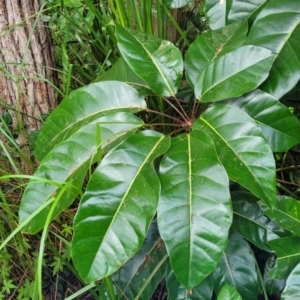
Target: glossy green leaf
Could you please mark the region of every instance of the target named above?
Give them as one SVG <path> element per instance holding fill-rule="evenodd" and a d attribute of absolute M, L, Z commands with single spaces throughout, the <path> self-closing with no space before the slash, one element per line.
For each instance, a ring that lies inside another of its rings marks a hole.
<path fill-rule="evenodd" d="M 263 203 L 261 201 L 260 205 L 266 215 L 273 220 L 284 229 L 288 230 L 294 234 L 300 237 L 300 202 L 297 200 L 290 197 L 282 196 L 277 196 L 276 206 L 272 210 Z"/>
<path fill-rule="evenodd" d="M 257 299 L 258 288 L 257 277 L 257 273 L 255 267 L 255 259 L 253 255 L 250 247 L 246 241 L 236 232 L 232 231 L 230 234 L 229 242 L 225 252 L 223 254 L 220 262 L 211 276 L 215 292 L 218 294 L 221 290 L 223 286 L 227 283 L 235 287 L 241 296 L 243 300 L 250 300 Z"/>
<path fill-rule="evenodd" d="M 140 92 L 140 94 L 144 95 L 148 95 L 153 94 L 146 82 L 136 75 L 128 65 L 125 60 L 121 56 L 117 61 L 108 71 L 102 74 L 95 80 L 98 81 L 108 81 L 112 80 L 117 81 L 124 82 L 132 86 Z"/>
<path fill-rule="evenodd" d="M 192 2 L 192 0 L 164 0 L 164 2 L 167 6 L 168 7 L 174 9 L 183 7 L 188 4 Z"/>
<path fill-rule="evenodd" d="M 116 29 L 116 36 L 118 40 L 118 46 L 121 53 L 125 60 L 133 71 L 146 82 L 153 92 L 160 96 L 175 96 L 176 93 L 180 85 L 183 72 L 183 61 L 180 51 L 170 42 L 142 33 L 117 26 Z"/>
<path fill-rule="evenodd" d="M 277 258 L 275 266 L 269 273 L 269 278 L 283 279 L 287 277 L 293 269 L 300 261 L 300 237 L 285 237 L 279 239 L 273 240 L 268 242 L 269 245 L 276 253 Z"/>
<path fill-rule="evenodd" d="M 72 135 L 83 126 L 93 121 L 106 114 L 121 111 L 135 113 L 146 108 L 146 103 L 140 94 L 133 88 L 127 84 L 115 81 L 94 83 L 76 90 L 69 94 L 61 103 L 50 115 L 45 122 L 38 137 L 35 150 L 36 158 L 40 161 L 49 153 L 52 148 Z"/>
<path fill-rule="evenodd" d="M 58 203 L 53 215 L 53 219 L 64 209 L 69 206 L 80 191 L 84 178 L 88 169 L 97 159 L 97 148 L 101 146 L 102 153 L 106 153 L 131 134 L 132 134 L 144 124 L 140 119 L 128 113 L 120 113 L 111 114 L 102 117 L 84 126 L 69 138 L 65 141 L 53 148 L 49 154 L 44 158 L 39 167 L 34 174 L 35 177 L 45 178 L 61 182 L 73 181 L 71 186 Z M 30 181 L 23 194 L 19 212 L 19 219 L 21 223 L 35 211 L 55 193 L 57 192 L 58 187 L 45 182 Z M 45 221 L 51 207 L 47 207 L 32 220 L 23 230 L 32 234 L 35 233 L 44 227 Z M 97 126 L 99 126 L 101 143 L 97 146 Z"/>
<path fill-rule="evenodd" d="M 166 283 L 168 292 L 168 300 L 211 300 L 212 295 L 213 291 L 212 283 L 210 277 L 206 277 L 201 283 L 192 289 L 188 290 L 184 287 L 184 285 L 179 282 L 176 277 L 175 274 L 169 266 L 167 269 L 166 279 Z"/>
<path fill-rule="evenodd" d="M 218 296 L 217 300 L 242 300 L 241 296 L 239 294 L 236 289 L 232 286 L 228 284 L 225 284 L 221 290 Z"/>
<path fill-rule="evenodd" d="M 165 274 L 166 268 L 169 263 L 168 255 L 164 244 L 159 234 L 156 220 L 153 220 L 143 244 L 141 248 L 135 256 L 125 263 L 125 264 L 116 275 L 116 282 L 120 284 L 119 289 L 123 299 L 151 299 L 152 294 L 155 292 L 157 286 L 161 281 Z"/>
<path fill-rule="evenodd" d="M 212 102 L 240 96 L 256 88 L 267 78 L 274 59 L 274 54 L 265 48 L 253 46 L 243 46 L 219 57 L 209 64 L 206 68 L 197 78 L 195 84 L 195 95 L 197 99 L 202 102 Z"/>
<path fill-rule="evenodd" d="M 276 58 L 268 78 L 261 88 L 263 90 L 279 99 L 296 85 L 300 78 L 300 8 L 298 0 L 286 0 L 284 3 L 280 0 L 271 0 L 264 8 L 257 17 L 249 33 L 247 40 L 247 44 L 249 44 L 264 47 L 276 53 Z"/>
<path fill-rule="evenodd" d="M 272 152 L 268 144 L 265 140 L 260 129 L 252 118 L 238 108 L 227 105 L 220 104 L 208 109 L 202 114 L 201 118 L 194 122 L 193 129 L 205 131 L 212 137 L 215 143 L 216 149 L 220 159 L 226 170 L 231 180 L 235 181 L 250 191 L 259 198 L 266 202 L 267 206 L 274 207 L 276 199 L 275 164 Z"/>
<path fill-rule="evenodd" d="M 238 107 L 244 111 L 254 119 L 260 127 L 273 152 L 283 152 L 288 150 L 300 142 L 300 128 L 298 119 L 287 107 L 279 102 L 276 98 L 269 94 L 257 89 L 254 91 L 240 97 L 226 101 L 226 103 Z"/>
<path fill-rule="evenodd" d="M 259 248 L 263 250 L 271 252 L 271 248 L 266 244 L 270 240 L 279 238 L 281 237 L 275 233 L 282 231 L 278 225 L 265 216 L 263 212 L 260 208 L 257 202 L 258 199 L 250 193 L 246 192 L 239 191 L 231 193 L 233 204 L 233 211 L 234 211 L 232 228 L 253 244 Z"/>
<path fill-rule="evenodd" d="M 74 221 L 74 235 L 72 243 L 72 252 L 74 264 L 82 278 L 86 281 L 92 281 L 110 275 L 135 254 L 142 245 L 156 210 L 160 188 L 160 183 L 153 166 L 153 160 L 164 153 L 170 147 L 170 139 L 156 132 L 148 130 L 131 136 L 107 154 L 92 175 L 87 187 L 86 191 L 81 200 L 79 208 Z"/>
<path fill-rule="evenodd" d="M 269 257 L 265 265 L 264 274 L 264 282 L 265 288 L 268 294 L 271 295 L 279 295 L 285 287 L 286 281 L 285 279 L 273 279 L 269 278 L 269 273 L 273 268 L 275 266 L 276 260 L 275 255 L 273 255 Z"/>
<path fill-rule="evenodd" d="M 246 0 L 248 1 L 240 0 L 204 0 L 204 8 L 209 24 L 212 29 L 217 29 L 240 20 L 244 20 L 246 18 L 251 18 L 251 16 L 256 14 L 265 4 L 269 0 Z"/>
<path fill-rule="evenodd" d="M 170 258 L 171 267 L 179 281 L 188 289 L 195 287 L 215 268 L 227 244 L 228 232 L 232 219 L 232 213 L 227 175 L 216 154 L 213 142 L 204 132 L 194 131 L 190 134 L 183 134 L 173 139 L 171 147 L 162 160 L 159 171 L 162 187 L 158 210 L 158 223 L 160 234 L 165 242 Z"/>
<path fill-rule="evenodd" d="M 217 30 L 211 31 L 206 32 L 197 37 L 197 39 L 192 43 L 187 52 L 185 62 L 185 69 L 187 81 L 189 82 L 190 86 L 194 87 L 197 78 L 201 72 L 205 70 L 208 65 L 217 58 L 243 45 L 245 40 L 248 29 L 248 25 L 247 22 L 238 22 Z"/>
<path fill-rule="evenodd" d="M 296 266 L 288 277 L 286 283 L 285 289 L 283 291 L 281 295 L 281 300 L 291 300 L 300 299 L 300 263 L 298 263 L 297 266 Z"/>

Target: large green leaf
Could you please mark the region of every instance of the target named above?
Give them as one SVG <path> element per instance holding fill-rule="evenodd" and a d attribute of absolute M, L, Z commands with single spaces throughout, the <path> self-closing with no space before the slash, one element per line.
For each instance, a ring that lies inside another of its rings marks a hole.
<path fill-rule="evenodd" d="M 227 244 L 228 232 L 232 219 L 232 213 L 227 175 L 216 154 L 213 142 L 204 132 L 195 131 L 190 134 L 183 134 L 173 139 L 171 147 L 161 162 L 159 173 L 162 187 L 158 210 L 158 224 L 161 235 L 166 244 L 172 268 L 179 281 L 188 289 L 195 287 L 215 268 Z"/>
<path fill-rule="evenodd" d="M 140 94 L 133 88 L 127 84 L 115 81 L 109 81 L 105 82 L 94 83 L 76 90 L 71 93 L 62 102 L 50 115 L 43 126 L 41 131 L 38 136 L 35 150 L 36 158 L 40 161 L 47 155 L 52 148 L 69 137 L 75 132 L 83 126 L 93 121 L 106 114 L 114 112 L 122 111 L 134 113 L 146 108 L 146 103 Z"/>
<path fill-rule="evenodd" d="M 186 66 L 185 71 L 186 77 L 190 85 L 194 87 L 196 79 L 203 70 L 213 61 L 217 58 L 224 54 L 236 49 L 244 44 L 246 36 L 248 30 L 248 26 L 247 22 L 238 22 L 217 30 L 211 31 L 206 32 L 197 37 L 197 39 L 192 43 L 187 52 L 185 62 Z"/>
<path fill-rule="evenodd" d="M 169 7 L 173 9 L 180 8 L 186 5 L 191 2 L 193 1 L 191 0 L 164 0 L 164 3 Z"/>
<path fill-rule="evenodd" d="M 108 81 L 112 80 L 124 82 L 132 86 L 139 91 L 142 95 L 146 95 L 153 94 L 146 82 L 136 75 L 128 65 L 125 60 L 121 56 L 117 61 L 108 71 L 100 75 L 96 80 L 97 81 Z"/>
<path fill-rule="evenodd" d="M 288 277 L 286 283 L 285 289 L 283 291 L 281 295 L 281 300 L 291 300 L 300 299 L 300 263 L 298 263 L 297 266 L 296 266 Z"/>
<path fill-rule="evenodd" d="M 300 142 L 300 131 L 299 122 L 296 116 L 285 106 L 279 102 L 276 98 L 269 94 L 257 89 L 254 91 L 240 97 L 226 101 L 226 103 L 238 107 L 244 111 L 254 119 L 260 127 L 270 146 L 273 152 L 283 152 L 288 150 Z"/>
<path fill-rule="evenodd" d="M 213 291 L 212 283 L 210 277 L 206 277 L 201 283 L 192 289 L 188 290 L 184 287 L 184 285 L 179 282 L 176 277 L 175 274 L 169 266 L 167 269 L 166 279 L 166 283 L 168 292 L 168 300 L 211 300 Z"/>
<path fill-rule="evenodd" d="M 120 284 L 119 289 L 123 299 L 150 299 L 157 286 L 161 281 L 165 273 L 169 261 L 165 246 L 159 234 L 156 220 L 153 220 L 141 249 L 139 251 L 135 256 L 125 263 L 125 264 L 116 275 L 116 282 Z"/>
<path fill-rule="evenodd" d="M 244 300 L 250 300 L 257 299 L 258 288 L 257 277 L 257 273 L 255 267 L 255 259 L 253 255 L 250 247 L 246 241 L 238 234 L 232 231 L 230 234 L 229 242 L 226 250 L 222 256 L 221 260 L 217 267 L 211 276 L 215 292 L 218 294 L 226 282 L 234 287 L 235 287 L 240 294 Z"/>
<path fill-rule="evenodd" d="M 195 95 L 197 99 L 202 102 L 212 102 L 240 96 L 256 88 L 267 78 L 274 59 L 274 54 L 267 49 L 261 47 L 251 46 L 243 46 L 219 57 L 209 64 L 197 78 L 195 84 Z"/>
<path fill-rule="evenodd" d="M 242 300 L 241 296 L 239 294 L 236 289 L 232 286 L 228 284 L 225 284 L 221 290 L 218 296 L 217 300 Z"/>
<path fill-rule="evenodd" d="M 193 126 L 193 129 L 205 131 L 212 137 L 215 143 L 216 149 L 220 159 L 224 166 L 231 180 L 235 181 L 250 191 L 259 198 L 265 201 L 268 206 L 274 207 L 276 200 L 275 164 L 272 152 L 268 144 L 265 140 L 260 129 L 252 118 L 238 108 L 227 105 L 220 104 L 210 108 L 203 113 L 200 119 L 196 120 Z"/>
<path fill-rule="evenodd" d="M 283 228 L 289 231 L 298 236 L 300 236 L 300 202 L 290 197 L 282 196 L 277 196 L 277 199 L 275 207 L 272 210 L 263 203 L 260 203 L 260 205 L 266 215 L 276 222 L 279 225 Z"/>
<path fill-rule="evenodd" d="M 131 136 L 107 154 L 101 162 L 91 177 L 85 193 L 82 198 L 74 223 L 74 235 L 72 243 L 72 251 L 74 264 L 84 281 L 92 281 L 110 275 L 135 254 L 141 246 L 144 240 L 151 222 L 156 210 L 160 189 L 160 183 L 153 166 L 153 160 L 164 153 L 170 147 L 170 139 L 156 132 L 148 130 Z"/>
<path fill-rule="evenodd" d="M 253 244 L 259 248 L 263 250 L 271 252 L 271 249 L 266 243 L 271 240 L 280 238 L 280 236 L 275 233 L 282 231 L 278 225 L 265 216 L 263 212 L 260 208 L 257 202 L 258 199 L 249 192 L 238 191 L 231 193 L 233 204 L 233 211 L 234 211 L 232 228 Z"/>
<path fill-rule="evenodd" d="M 152 90 L 159 96 L 175 96 L 176 93 L 180 85 L 183 72 L 183 61 L 180 51 L 171 42 L 159 39 L 149 35 L 117 26 L 116 29 L 116 34 L 118 41 L 118 46 L 121 53 L 125 60 L 134 72 L 145 81 Z"/>
<path fill-rule="evenodd" d="M 283 279 L 287 278 L 287 277 L 293 269 L 300 261 L 300 237 L 285 237 L 279 239 L 273 240 L 268 242 L 269 245 L 276 253 L 277 258 L 275 267 L 269 272 L 269 278 Z"/>
<path fill-rule="evenodd" d="M 275 266 L 276 260 L 275 255 L 271 255 L 267 260 L 267 261 L 265 265 L 263 277 L 264 281 L 265 288 L 269 295 L 273 295 L 280 294 L 283 289 L 284 289 L 286 281 L 285 279 L 273 279 L 269 278 L 269 273 L 273 268 Z"/>
<path fill-rule="evenodd" d="M 209 24 L 212 29 L 216 29 L 220 28 L 237 21 L 242 20 L 246 18 L 251 18 L 251 16 L 256 14 L 265 4 L 269 0 L 246 0 L 248 1 L 240 0 L 204 0 L 204 8 Z"/>
<path fill-rule="evenodd" d="M 283 5 L 282 0 L 271 0 L 264 8 L 257 17 L 249 33 L 247 40 L 247 44 L 249 44 L 264 47 L 276 53 L 276 59 L 270 72 L 270 75 L 266 82 L 262 85 L 261 89 L 273 95 L 279 99 L 296 85 L 300 78 L 300 8 L 298 0 L 286 0 Z"/>
<path fill-rule="evenodd" d="M 84 126 L 65 141 L 53 148 L 49 154 L 44 158 L 39 167 L 34 174 L 35 177 L 45 178 L 63 183 L 72 180 L 72 185 L 64 194 L 61 200 L 59 201 L 53 214 L 53 218 L 57 216 L 61 211 L 70 205 L 80 190 L 85 176 L 88 169 L 97 159 L 97 151 L 100 145 L 102 153 L 107 152 L 143 125 L 142 121 L 136 117 L 128 113 L 120 113 L 111 114 L 102 117 Z M 53 195 L 58 189 L 58 187 L 47 182 L 30 181 L 23 194 L 19 212 L 20 224 L 35 211 Z M 51 207 L 46 207 L 22 230 L 33 234 L 43 228 L 45 221 Z M 96 144 L 98 139 L 101 145 Z"/>

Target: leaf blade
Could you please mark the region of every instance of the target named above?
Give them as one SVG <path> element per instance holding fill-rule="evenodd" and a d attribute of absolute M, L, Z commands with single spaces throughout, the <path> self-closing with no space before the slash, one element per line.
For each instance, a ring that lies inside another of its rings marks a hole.
<path fill-rule="evenodd" d="M 117 113 L 104 116 L 84 126 L 66 140 L 53 148 L 49 154 L 44 158 L 34 175 L 37 177 L 45 178 L 62 182 L 66 182 L 73 179 L 75 187 L 67 191 L 59 202 L 53 214 L 53 218 L 70 205 L 80 190 L 88 168 L 97 160 L 96 155 L 98 149 L 97 140 L 97 124 L 101 124 L 100 129 L 102 153 L 106 153 L 125 138 L 132 134 L 144 124 L 139 118 L 127 113 Z M 19 219 L 21 223 L 52 196 L 58 189 L 58 187 L 44 182 L 29 182 L 23 194 L 19 211 Z M 23 230 L 32 234 L 42 229 L 50 208 L 47 207 L 32 220 Z"/>
<path fill-rule="evenodd" d="M 168 293 L 168 300 L 211 300 L 212 295 L 213 293 L 213 289 L 211 279 L 208 277 L 204 279 L 201 283 L 192 289 L 191 290 L 187 290 L 184 286 L 184 285 L 179 282 L 176 277 L 175 274 L 169 266 L 168 265 L 166 277 L 166 282 Z"/>
<path fill-rule="evenodd" d="M 277 196 L 276 206 L 271 211 L 264 203 L 260 203 L 260 205 L 265 214 L 283 228 L 289 231 L 298 236 L 300 236 L 300 202 L 297 200 L 290 197 L 282 196 Z"/>
<path fill-rule="evenodd" d="M 300 142 L 300 131 L 299 122 L 296 116 L 284 105 L 279 102 L 276 98 L 269 94 L 257 89 L 240 97 L 225 101 L 227 104 L 238 107 L 244 111 L 255 120 L 262 130 L 263 133 L 272 149 L 273 152 L 283 152 L 288 150 Z"/>
<path fill-rule="evenodd" d="M 269 278 L 279 279 L 283 279 L 287 278 L 290 273 L 293 269 L 299 262 L 300 258 L 300 238 L 292 236 L 293 237 L 286 237 L 274 240 L 268 242 L 269 246 L 275 251 L 277 256 L 276 263 L 273 269 L 269 273 Z"/>
<path fill-rule="evenodd" d="M 217 300 L 242 300 L 241 296 L 239 294 L 236 289 L 232 286 L 226 283 L 222 288 L 218 296 Z"/>
<path fill-rule="evenodd" d="M 153 166 L 153 160 L 164 153 L 169 147 L 170 142 L 168 138 L 156 132 L 148 130 L 131 136 L 105 156 L 96 170 L 93 174 L 86 191 L 81 201 L 74 223 L 74 235 L 72 243 L 72 252 L 75 266 L 85 281 L 92 281 L 110 275 L 135 254 L 140 247 L 145 237 L 156 209 L 160 185 L 159 181 Z M 81 260 L 84 254 L 86 260 Z"/>
<path fill-rule="evenodd" d="M 217 29 L 223 27 L 236 21 L 243 20 L 246 18 L 250 18 L 254 15 L 266 4 L 267 0 L 252 0 L 246 1 L 238 0 L 232 1 L 234 0 L 206 0 L 204 3 L 204 9 L 208 19 L 209 24 L 212 29 Z"/>
<path fill-rule="evenodd" d="M 238 22 L 217 30 L 206 32 L 202 34 L 192 43 L 187 52 L 185 61 L 186 67 L 186 76 L 190 86 L 194 87 L 197 78 L 202 71 L 213 61 L 220 56 L 237 48 L 243 45 L 246 38 L 248 27 L 247 21 L 242 23 Z"/>
<path fill-rule="evenodd" d="M 156 94 L 160 96 L 175 96 L 176 93 L 180 85 L 183 72 L 183 61 L 180 51 L 171 42 L 158 39 L 158 38 L 117 26 L 116 29 L 116 33 L 119 49 L 127 63 L 136 74 L 143 79 Z"/>
<path fill-rule="evenodd" d="M 232 219 L 232 214 L 227 176 L 215 153 L 213 142 L 204 132 L 194 131 L 190 135 L 184 134 L 172 139 L 172 145 L 161 163 L 159 173 L 162 187 L 158 210 L 158 222 L 160 233 L 166 244 L 172 268 L 180 282 L 188 289 L 195 287 L 213 270 L 222 254 L 227 242 L 228 232 Z M 198 154 L 201 148 L 201 155 Z"/>
<path fill-rule="evenodd" d="M 212 62 L 197 78 L 195 84 L 195 95 L 198 100 L 202 102 L 213 102 L 240 96 L 258 87 L 269 75 L 269 71 L 272 66 L 274 58 L 274 54 L 265 48 L 253 46 L 244 46 L 223 55 Z"/>
<path fill-rule="evenodd" d="M 280 228 L 275 223 L 265 216 L 263 212 L 260 208 L 257 202 L 258 199 L 250 193 L 246 192 L 232 192 L 232 197 L 234 214 L 232 228 L 250 242 L 259 248 L 272 253 L 272 249 L 267 245 L 267 242 L 273 239 L 276 239 L 280 237 L 277 233 L 280 232 Z"/>
<path fill-rule="evenodd" d="M 300 297 L 300 283 L 299 285 L 300 279 L 300 264 L 298 264 L 293 270 L 289 276 L 288 277 L 286 283 L 286 285 L 281 295 L 281 299 L 284 300 L 291 300 L 296 299 Z"/>
<path fill-rule="evenodd" d="M 254 22 L 247 39 L 247 44 L 255 45 L 267 48 L 276 53 L 276 58 L 268 78 L 261 88 L 263 90 L 279 99 L 296 85 L 300 78 L 300 37 L 300 10 L 298 1 L 294 0 L 290 0 L 286 1 L 284 6 L 282 6 L 282 2 L 278 0 L 274 0 L 269 2 L 259 14 Z M 267 33 L 268 38 L 266 38 L 265 28 L 268 28 Z"/>
<path fill-rule="evenodd" d="M 94 83 L 71 92 L 49 116 L 45 122 L 38 136 L 36 146 L 36 158 L 40 161 L 47 155 L 54 146 L 65 140 L 69 137 L 81 127 L 108 113 L 123 111 L 135 113 L 146 108 L 146 104 L 142 96 L 134 89 L 127 84 L 115 81 Z"/>
<path fill-rule="evenodd" d="M 211 276 L 214 288 L 214 289 L 218 294 L 226 282 L 234 287 L 235 287 L 243 299 L 248 300 L 256 299 L 258 291 L 257 274 L 255 267 L 255 259 L 249 246 L 244 240 L 241 236 L 233 231 L 231 231 L 230 234 L 228 245 L 222 257 L 220 262 L 217 267 L 214 271 Z"/>
<path fill-rule="evenodd" d="M 150 299 L 157 286 L 161 281 L 165 273 L 166 268 L 169 263 L 169 261 L 165 246 L 159 234 L 156 220 L 153 220 L 144 242 L 141 248 L 136 255 L 127 262 L 125 264 L 120 270 L 118 277 L 120 278 L 120 290 L 125 299 Z"/>
<path fill-rule="evenodd" d="M 264 138 L 260 129 L 252 119 L 245 113 L 234 107 L 219 104 L 208 109 L 202 114 L 201 118 L 197 119 L 193 126 L 193 130 L 200 130 L 204 131 L 210 135 L 214 141 L 218 155 L 228 174 L 230 179 L 237 182 L 258 197 L 264 200 L 268 206 L 272 207 L 275 205 L 276 197 L 275 166 L 274 158 L 271 150 Z"/>

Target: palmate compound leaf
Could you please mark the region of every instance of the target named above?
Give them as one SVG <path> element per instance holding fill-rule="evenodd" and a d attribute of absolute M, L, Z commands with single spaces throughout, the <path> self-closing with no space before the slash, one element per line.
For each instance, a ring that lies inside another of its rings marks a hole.
<path fill-rule="evenodd" d="M 229 24 L 248 18 L 252 19 L 252 16 L 262 9 L 262 8 L 269 0 L 246 0 L 248 1 L 240 0 L 204 0 L 204 8 L 206 15 L 208 19 L 209 26 L 213 29 L 217 29 Z"/>
<path fill-rule="evenodd" d="M 35 151 L 37 160 L 41 161 L 51 150 L 55 146 L 69 137 L 83 126 L 107 114 L 121 111 L 135 113 L 146 108 L 146 104 L 142 96 L 133 88 L 125 83 L 114 81 L 100 82 L 94 83 L 76 90 L 69 94 L 53 112 L 49 116 L 45 122 L 38 136 Z"/>
<path fill-rule="evenodd" d="M 257 299 L 258 288 L 257 273 L 255 266 L 255 259 L 252 250 L 246 241 L 237 233 L 233 231 L 230 231 L 229 241 L 226 249 L 218 265 L 210 277 L 211 277 L 213 283 L 214 289 L 217 294 L 221 291 L 222 287 L 227 283 L 236 288 L 243 300 L 250 300 Z"/>
<path fill-rule="evenodd" d="M 150 299 L 159 284 L 165 275 L 167 265 L 169 265 L 169 258 L 164 244 L 159 234 L 156 220 L 155 218 L 152 222 L 144 242 L 137 254 L 124 264 L 119 271 L 115 275 L 115 281 L 122 296 L 122 299 L 133 299 L 146 300 Z"/>
<path fill-rule="evenodd" d="M 108 276 L 118 269 L 139 250 L 144 240 L 156 210 L 160 189 L 160 183 L 153 165 L 153 160 L 166 152 L 170 145 L 170 139 L 157 132 L 146 130 L 131 136 L 107 154 L 103 159 L 91 177 L 86 190 L 81 200 L 79 208 L 74 221 L 74 234 L 72 244 L 72 252 L 74 264 L 84 281 L 88 282 Z"/>
<path fill-rule="evenodd" d="M 279 102 L 278 99 L 267 93 L 257 89 L 240 97 L 224 101 L 224 103 L 240 108 L 255 120 L 261 129 L 273 152 L 283 152 L 288 150 L 300 142 L 300 130 L 299 121 L 295 115 L 284 105 Z"/>
<path fill-rule="evenodd" d="M 250 45 L 254 45 L 266 48 L 270 50 L 276 54 L 274 63 L 270 71 L 270 75 L 260 88 L 279 99 L 296 85 L 300 78 L 300 6 L 298 0 L 284 0 L 284 6 L 282 0 L 273 0 L 268 2 L 268 3 L 258 15 L 253 24 L 247 38 L 246 43 Z"/>
<path fill-rule="evenodd" d="M 268 76 L 274 60 L 274 54 L 267 49 L 250 45 L 248 46 L 243 46 L 219 57 L 210 63 L 197 78 L 195 82 L 195 95 L 198 100 L 202 102 L 213 102 L 240 96 L 258 87 Z"/>
<path fill-rule="evenodd" d="M 118 41 L 118 46 L 122 56 L 135 73 L 145 81 L 152 90 L 155 93 L 159 96 L 175 96 L 176 93 L 181 83 L 181 79 L 183 74 L 183 60 L 180 52 L 178 48 L 174 46 L 171 42 L 159 39 L 159 38 L 118 26 L 116 28 L 116 34 Z"/>
<path fill-rule="evenodd" d="M 170 266 L 168 266 L 166 274 L 166 282 L 168 293 L 168 300 L 211 300 L 213 292 L 213 288 L 211 280 L 209 276 L 204 279 L 201 283 L 193 288 L 194 289 L 187 290 L 182 283 L 179 282 L 176 277 Z"/>
<path fill-rule="evenodd" d="M 227 244 L 228 234 L 232 219 L 232 211 L 229 190 L 229 181 L 225 170 L 218 158 L 211 138 L 204 133 L 196 130 L 188 134 L 183 134 L 172 139 L 171 147 L 164 157 L 160 165 L 159 176 L 162 186 L 158 210 L 158 223 L 160 234 L 165 242 L 170 259 L 171 266 L 178 280 L 188 289 L 195 287 L 214 270 Z"/>
<path fill-rule="evenodd" d="M 143 122 L 138 118 L 128 113 L 119 112 L 103 116 L 92 122 L 82 127 L 69 138 L 53 148 L 49 154 L 44 158 L 39 167 L 34 174 L 34 176 L 57 181 L 62 183 L 73 180 L 72 184 L 58 203 L 53 214 L 53 218 L 59 214 L 64 209 L 70 205 L 81 189 L 84 178 L 88 169 L 98 158 L 97 153 L 101 145 L 101 152 L 105 153 L 114 147 L 125 138 L 132 134 L 142 126 Z M 58 187 L 45 182 L 30 181 L 24 192 L 21 203 L 19 212 L 20 224 L 34 212 L 53 195 L 58 192 Z M 50 209 L 49 205 L 31 221 L 23 230 L 32 234 L 43 228 L 45 221 Z M 97 141 L 101 141 L 99 145 Z"/>
<path fill-rule="evenodd" d="M 202 71 L 213 61 L 222 55 L 236 49 L 244 44 L 246 36 L 248 30 L 248 26 L 247 22 L 238 22 L 217 30 L 211 31 L 206 32 L 197 37 L 197 39 L 192 43 L 187 52 L 185 62 L 185 70 L 187 81 L 189 82 L 190 86 L 194 87 L 197 78 Z"/>
<path fill-rule="evenodd" d="M 250 191 L 259 198 L 263 200 L 268 206 L 274 207 L 276 200 L 275 161 L 272 152 L 261 131 L 261 130 L 252 118 L 238 108 L 223 104 L 219 104 L 208 109 L 204 112 L 198 120 L 196 120 L 193 126 L 193 130 L 200 130 L 204 131 L 210 135 L 214 141 L 218 155 L 228 174 L 230 179 L 237 182 Z"/>

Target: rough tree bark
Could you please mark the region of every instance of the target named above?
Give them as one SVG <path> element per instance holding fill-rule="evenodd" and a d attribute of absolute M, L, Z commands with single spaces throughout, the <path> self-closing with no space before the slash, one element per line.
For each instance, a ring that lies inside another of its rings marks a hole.
<path fill-rule="evenodd" d="M 13 126 L 23 124 L 27 132 L 38 129 L 40 125 L 41 114 L 48 114 L 50 110 L 56 106 L 56 97 L 54 88 L 45 80 L 55 83 L 55 79 L 54 64 L 55 66 L 54 54 L 49 30 L 42 21 L 38 19 L 40 8 L 40 0 L 0 0 L 0 114 L 8 110 L 11 114 L 13 119 Z M 18 142 L 21 144 L 27 141 L 21 133 Z"/>

